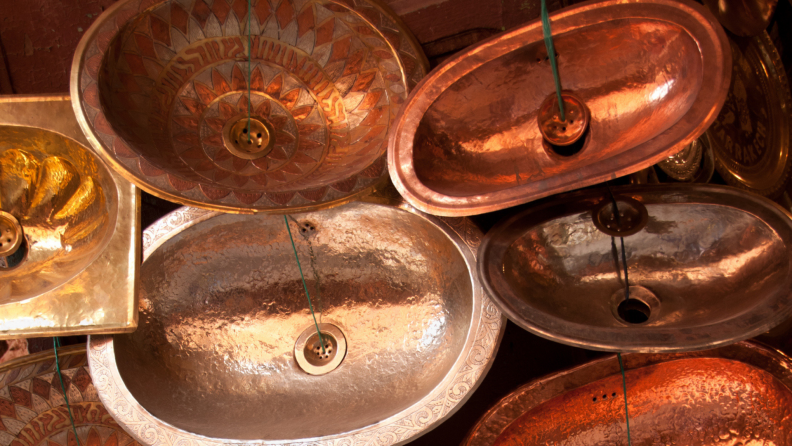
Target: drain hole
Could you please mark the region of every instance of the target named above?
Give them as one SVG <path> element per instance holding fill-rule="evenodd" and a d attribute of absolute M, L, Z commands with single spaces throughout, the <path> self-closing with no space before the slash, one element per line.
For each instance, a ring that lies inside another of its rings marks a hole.
<path fill-rule="evenodd" d="M 28 253 L 28 245 L 27 241 L 24 237 L 19 247 L 14 253 L 6 257 L 0 257 L 0 271 L 13 269 L 23 263 Z"/>
<path fill-rule="evenodd" d="M 621 302 L 617 309 L 619 317 L 625 322 L 632 324 L 638 324 L 645 323 L 649 318 L 651 314 L 651 308 L 644 302 L 638 299 L 631 298 Z"/>
<path fill-rule="evenodd" d="M 552 144 L 543 138 L 543 144 L 546 150 L 563 157 L 570 157 L 577 154 L 584 148 L 588 141 L 589 131 L 587 128 L 583 135 L 575 142 L 566 146 L 561 146 Z M 562 127 L 562 131 L 566 131 L 566 127 Z"/>

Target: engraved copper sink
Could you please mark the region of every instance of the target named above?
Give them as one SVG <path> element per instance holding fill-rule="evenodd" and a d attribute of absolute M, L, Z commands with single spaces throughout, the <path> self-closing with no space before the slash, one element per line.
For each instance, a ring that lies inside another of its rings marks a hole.
<path fill-rule="evenodd" d="M 741 343 L 702 352 L 677 354 L 624 354 L 632 445 L 689 444 L 706 445 L 731 444 L 772 444 L 778 446 L 792 446 L 792 360 L 780 352 L 752 342 Z M 608 357 L 528 383 L 502 399 L 482 417 L 462 444 L 466 446 L 519 446 L 551 444 L 565 442 L 583 445 L 627 444 L 622 378 L 616 357 Z"/>
<path fill-rule="evenodd" d="M 122 0 L 100 15 L 82 39 L 74 57 L 71 82 L 74 109 L 92 145 L 115 170 L 142 189 L 171 201 L 216 210 L 245 213 L 276 212 L 316 209 L 344 203 L 370 192 L 388 176 L 385 164 L 386 136 L 394 116 L 410 90 L 428 69 L 422 50 L 396 16 L 375 0 L 338 0 L 284 1 L 252 0 L 250 9 L 246 0 L 202 0 L 188 1 Z"/>
<path fill-rule="evenodd" d="M 388 164 L 392 179 L 399 192 L 415 207 L 435 215 L 458 216 L 489 212 L 638 171 L 674 154 L 701 135 L 714 120 L 725 99 L 731 75 L 731 49 L 724 31 L 706 8 L 688 1 L 658 0 L 627 2 L 613 0 L 590 2 L 565 9 L 550 16 L 562 87 L 578 96 L 590 111 L 590 126 L 576 152 L 564 152 L 545 143 L 536 121 L 541 103 L 556 90 L 542 37 L 541 23 L 537 21 L 491 39 L 463 52 L 437 68 L 415 88 L 400 113 L 389 138 Z"/>
<path fill-rule="evenodd" d="M 765 198 L 732 187 L 708 185 L 655 185 L 612 188 L 626 216 L 630 198 L 645 208 L 647 215 L 645 227 L 623 238 L 633 307 L 624 303 L 625 285 L 620 241 L 597 228 L 593 217 L 603 205 L 610 209 L 612 199 L 604 187 L 562 195 L 544 201 L 498 224 L 487 234 L 479 250 L 479 276 L 496 304 L 508 317 L 523 328 L 555 341 L 591 349 L 654 352 L 687 351 L 723 345 L 763 333 L 792 315 L 792 245 L 792 219 L 786 210 Z"/>
<path fill-rule="evenodd" d="M 443 221 L 412 211 L 368 203 L 354 203 L 333 209 L 289 217 L 319 325 L 332 324 L 342 333 L 347 345 L 346 356 L 336 369 L 317 377 L 302 370 L 294 352 L 298 337 L 313 325 L 283 217 L 222 214 L 185 207 L 163 218 L 144 233 L 144 261 L 141 272 L 139 329 L 131 335 L 93 336 L 89 339 L 91 372 L 101 398 L 111 415 L 144 445 L 157 445 L 161 436 L 180 441 L 232 444 L 289 444 L 334 445 L 352 441 L 387 445 L 404 443 L 439 423 L 464 402 L 487 371 L 499 343 L 504 319 L 481 289 L 473 267 L 480 233 L 466 219 Z"/>

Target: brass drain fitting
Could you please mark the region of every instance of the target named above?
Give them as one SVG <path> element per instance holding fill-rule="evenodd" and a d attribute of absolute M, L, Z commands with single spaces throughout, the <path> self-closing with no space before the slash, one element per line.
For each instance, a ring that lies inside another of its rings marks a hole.
<path fill-rule="evenodd" d="M 347 347 L 345 336 L 338 326 L 327 323 L 320 323 L 319 327 L 324 343 L 323 351 L 315 326 L 311 325 L 302 332 L 295 343 L 294 352 L 298 366 L 307 373 L 314 375 L 323 375 L 337 368 L 345 358 Z"/>

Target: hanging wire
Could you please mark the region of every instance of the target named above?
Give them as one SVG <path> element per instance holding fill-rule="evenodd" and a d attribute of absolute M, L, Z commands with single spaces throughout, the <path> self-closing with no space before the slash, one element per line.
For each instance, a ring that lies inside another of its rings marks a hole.
<path fill-rule="evenodd" d="M 63 394 L 66 404 L 69 417 L 76 441 L 77 441 L 78 446 L 80 446 L 80 441 L 77 432 L 73 417 L 63 379 L 62 373 L 59 365 L 58 350 L 61 346 L 59 337 L 53 337 L 53 345 L 55 360 L 56 369 L 60 382 Z"/>
<path fill-rule="evenodd" d="M 626 428 L 627 432 L 628 446 L 631 446 L 631 439 L 629 419 L 629 415 L 627 399 L 627 390 L 625 370 L 623 364 L 621 353 L 617 353 L 617 357 L 618 359 L 622 377 L 623 390 L 624 396 L 624 403 L 626 419 Z"/>
<path fill-rule="evenodd" d="M 561 84 L 557 64 L 555 51 L 552 36 L 548 11 L 546 5 L 546 0 L 541 0 L 541 16 L 544 41 L 548 52 L 548 56 L 551 63 L 558 103 L 561 121 L 565 121 L 565 114 L 561 91 Z"/>
<path fill-rule="evenodd" d="M 253 0 L 248 0 L 248 24 L 247 28 L 248 34 L 248 96 L 247 107 L 248 111 L 247 128 L 248 143 L 252 142 L 251 141 L 250 120 L 251 122 L 251 91 L 252 87 L 251 80 L 252 41 L 251 36 L 251 1 Z"/>
<path fill-rule="evenodd" d="M 294 254 L 300 274 L 305 293 L 308 300 L 309 306 L 310 311 L 314 322 L 321 347 L 323 355 L 325 352 L 325 347 L 324 343 L 316 318 L 311 300 L 310 294 L 305 280 L 298 255 L 291 231 L 287 216 L 284 214 L 284 219 L 287 229 L 288 234 L 290 239 Z"/>
<path fill-rule="evenodd" d="M 623 300 L 628 300 L 630 298 L 629 289 L 629 283 L 628 270 L 626 258 L 626 252 L 625 245 L 623 237 L 619 237 L 621 246 L 621 252 L 623 269 L 625 280 L 625 299 Z M 615 215 L 617 224 L 621 227 L 621 217 L 618 208 L 617 202 L 613 193 L 608 183 L 606 183 L 606 187 L 612 200 L 614 213 Z M 618 263 L 618 257 L 617 259 L 617 265 Z M 614 239 L 612 236 L 612 240 Z"/>

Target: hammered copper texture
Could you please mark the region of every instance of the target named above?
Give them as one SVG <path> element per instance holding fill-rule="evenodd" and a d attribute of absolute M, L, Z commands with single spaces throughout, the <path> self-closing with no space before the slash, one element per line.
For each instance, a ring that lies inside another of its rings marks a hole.
<path fill-rule="evenodd" d="M 767 444 L 786 446 L 792 444 L 792 360 L 779 352 L 757 344 L 739 343 L 724 348 L 692 354 L 664 355 L 625 354 L 627 398 L 630 416 L 630 436 L 632 445 L 683 444 L 707 445 L 728 444 Z M 514 391 L 487 412 L 469 434 L 463 446 L 521 446 L 547 444 L 572 445 L 627 445 L 622 378 L 616 358 L 610 357 L 531 382 Z"/>
<path fill-rule="evenodd" d="M 545 146 L 535 119 L 541 103 L 555 88 L 539 21 L 490 39 L 464 52 L 438 67 L 414 90 L 399 115 L 390 136 L 388 166 L 395 185 L 411 204 L 431 214 L 453 216 L 479 214 L 501 209 L 560 192 L 594 184 L 645 168 L 678 151 L 705 131 L 722 106 L 729 85 L 731 58 L 726 34 L 705 7 L 688 2 L 655 0 L 636 2 L 601 1 L 572 6 L 552 15 L 551 20 L 562 88 L 578 95 L 591 112 L 591 122 L 581 150 L 573 156 L 563 158 Z"/>
<path fill-rule="evenodd" d="M 337 369 L 317 377 L 300 370 L 292 353 L 298 337 L 313 324 L 283 217 L 220 215 L 185 207 L 162 219 L 144 234 L 145 253 L 140 290 L 140 326 L 133 335 L 91 338 L 91 369 L 101 396 L 115 417 L 145 445 L 159 445 L 169 435 L 196 445 L 203 442 L 272 444 L 281 439 L 293 444 L 344 444 L 352 439 L 397 445 L 417 435 L 453 412 L 468 396 L 488 369 L 501 335 L 502 318 L 486 297 L 475 276 L 473 250 L 482 235 L 463 221 L 450 226 L 422 214 L 374 204 L 356 203 L 333 209 L 296 216 L 290 222 L 318 321 L 338 326 L 347 340 L 347 355 Z"/>
<path fill-rule="evenodd" d="M 107 245 L 113 232 L 118 203 L 114 181 L 102 163 L 90 151 L 73 140 L 56 133 L 38 128 L 0 125 L 0 209 L 13 215 L 20 224 L 27 242 L 27 256 L 17 268 L 0 268 L 0 305 L 20 301 L 47 292 L 71 279 L 99 256 Z"/>
<path fill-rule="evenodd" d="M 620 243 L 596 228 L 591 215 L 600 203 L 610 203 L 610 195 L 605 187 L 553 197 L 498 224 L 486 236 L 479 250 L 479 276 L 497 305 L 513 321 L 529 331 L 552 340 L 589 349 L 650 352 L 695 350 L 723 345 L 761 334 L 791 316 L 792 220 L 786 210 L 764 198 L 727 186 L 701 185 L 655 185 L 612 188 L 615 195 L 639 200 L 648 210 L 648 223 L 640 232 L 624 238 L 630 285 L 647 288 L 660 302 L 652 307 L 648 322 L 633 325 L 618 318 L 613 310 L 621 301 L 617 294 L 625 289 Z"/>
<path fill-rule="evenodd" d="M 388 128 L 407 92 L 426 73 L 427 65 L 421 50 L 396 17 L 383 6 L 363 0 L 255 1 L 249 18 L 246 0 L 176 1 L 126 0 L 111 7 L 87 32 L 76 53 L 72 77 L 75 110 L 94 147 L 119 172 L 144 190 L 175 202 L 234 212 L 276 211 L 316 208 L 342 203 L 370 190 L 387 176 L 384 154 Z M 246 118 L 248 114 L 273 126 L 275 145 L 266 156 L 252 160 L 240 158 L 225 148 L 222 135 L 225 124 Z M 252 37 L 248 39 L 248 20 Z"/>
<path fill-rule="evenodd" d="M 0 365 L 0 446 L 77 446 L 60 380 L 56 371 L 54 354 L 52 350 L 22 357 Z M 85 346 L 59 349 L 59 363 L 68 400 L 80 444 L 87 446 L 141 446 L 121 429 L 100 402 L 88 371 Z"/>

